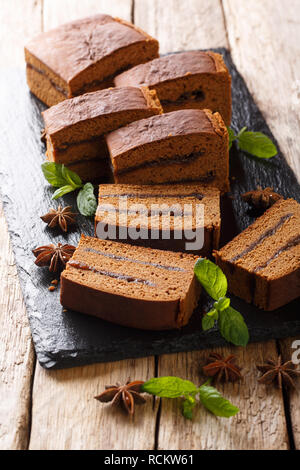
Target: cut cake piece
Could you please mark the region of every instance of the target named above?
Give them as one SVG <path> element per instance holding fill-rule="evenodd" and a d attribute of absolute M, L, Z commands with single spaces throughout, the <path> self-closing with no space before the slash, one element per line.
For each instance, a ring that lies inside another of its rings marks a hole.
<path fill-rule="evenodd" d="M 164 114 L 137 121 L 110 133 L 106 136 L 106 140 L 112 164 L 115 183 L 142 184 L 152 184 L 190 182 L 195 181 L 207 183 L 218 188 L 223 192 L 229 191 L 229 156 L 228 131 L 219 113 L 213 113 L 208 110 L 187 109 Z"/>
<path fill-rule="evenodd" d="M 154 59 L 146 63 L 138 65 L 116 76 L 114 82 L 116 86 L 147 86 L 151 89 L 155 89 L 165 112 L 168 112 L 185 108 L 210 109 L 214 112 L 219 112 L 228 127 L 231 122 L 231 77 L 221 55 L 210 51 L 206 52 L 202 51 L 189 51 L 180 53 L 171 54 Z"/>
<path fill-rule="evenodd" d="M 292 199 L 278 201 L 250 226 L 220 250 L 215 252 L 216 262 L 224 272 L 228 280 L 229 291 L 250 303 L 252 302 L 259 307 L 265 310 L 275 310 L 300 296 L 300 205 Z"/>
<path fill-rule="evenodd" d="M 25 58 L 27 66 L 27 80 L 30 90 L 42 101 L 49 106 L 56 104 L 61 101 L 85 93 L 113 86 L 113 80 L 114 76 L 131 67 L 158 57 L 159 42 L 132 24 L 118 18 L 113 18 L 108 15 L 99 14 L 90 17 L 78 20 L 62 25 L 55 29 L 40 34 L 28 43 L 25 48 Z"/>
<path fill-rule="evenodd" d="M 125 326 L 148 330 L 159 330 L 179 328 L 187 324 L 192 313 L 197 304 L 200 294 L 201 288 L 194 275 L 193 268 L 198 257 L 192 255 L 156 250 L 92 238 L 82 235 L 79 245 L 74 254 L 61 275 L 61 302 L 64 308 L 96 316 L 102 319 Z"/>
<path fill-rule="evenodd" d="M 64 101 L 48 109 L 42 113 L 44 118 L 48 160 L 63 164 L 78 172 L 79 176 L 86 180 L 104 179 L 110 172 L 108 152 L 103 134 L 125 125 L 133 121 L 148 117 L 163 112 L 154 90 L 150 90 L 146 87 L 139 88 L 129 87 L 123 88 L 112 88 L 89 93 Z"/>
<path fill-rule="evenodd" d="M 203 256 L 209 256 L 213 249 L 217 249 L 219 244 L 221 219 L 220 214 L 220 193 L 218 189 L 211 187 L 197 184 L 157 185 L 135 185 L 107 184 L 99 186 L 99 193 L 98 206 L 95 218 L 95 232 L 97 237 L 112 240 L 116 240 L 137 245 L 147 246 L 152 248 L 193 253 Z"/>

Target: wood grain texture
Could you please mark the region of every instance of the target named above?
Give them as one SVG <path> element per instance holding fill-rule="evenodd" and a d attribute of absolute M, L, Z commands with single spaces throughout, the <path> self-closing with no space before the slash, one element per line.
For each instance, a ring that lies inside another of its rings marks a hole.
<path fill-rule="evenodd" d="M 66 22 L 67 22 L 87 16 L 99 13 L 103 13 L 122 18 L 131 21 L 132 0 L 84 0 L 77 1 L 71 0 L 43 0 L 43 20 L 44 30 L 46 31 Z"/>
<path fill-rule="evenodd" d="M 235 386 L 230 392 L 230 385 L 226 396 L 235 400 L 240 408 L 241 413 L 230 421 L 213 417 L 200 411 L 193 422 L 187 424 L 178 412 L 177 406 L 173 401 L 163 404 L 159 427 L 158 444 L 160 449 L 191 449 L 195 448 L 208 449 L 247 449 L 288 448 L 288 442 L 283 402 L 281 392 L 275 391 L 273 395 L 263 388 L 257 391 L 256 381 L 257 373 L 253 365 L 256 359 L 265 348 L 270 351 L 276 351 L 276 344 L 274 340 L 267 345 L 261 344 L 254 344 L 239 352 L 242 364 L 247 364 L 247 383 L 240 387 L 240 395 L 238 395 L 239 388 Z M 145 0 L 135 1 L 134 18 L 136 23 L 158 39 L 161 45 L 161 52 L 168 52 L 183 49 L 207 48 L 219 46 L 228 47 L 227 33 L 223 19 L 223 12 L 219 1 L 215 2 L 195 1 L 183 3 L 172 0 L 165 2 L 154 1 L 150 4 Z M 199 369 L 194 365 L 209 352 L 194 352 L 161 357 L 159 375 L 175 375 L 185 378 L 199 380 Z M 259 403 L 250 397 L 257 392 L 260 399 Z M 228 352 L 227 348 L 223 348 L 219 351 L 225 356 Z M 244 15 L 245 22 L 248 15 Z M 269 411 L 268 404 L 273 411 Z"/>
<path fill-rule="evenodd" d="M 196 49 L 210 47 L 226 47 L 227 43 L 225 30 L 223 20 L 223 14 L 218 0 L 202 1 L 204 0 L 187 0 L 183 2 L 180 0 L 154 0 L 150 2 L 147 0 L 136 0 L 134 6 L 134 22 L 160 41 L 160 52 L 163 53 L 181 50 Z"/>
<path fill-rule="evenodd" d="M 289 390 L 287 393 L 287 405 L 290 417 L 292 429 L 295 448 L 298 450 L 300 449 L 300 387 L 300 378 L 297 378 L 296 381 L 297 386 L 297 390 Z M 300 336 L 280 341 L 280 350 L 282 357 L 284 361 L 292 360 L 298 364 L 298 370 L 300 370 Z"/>
<path fill-rule="evenodd" d="M 215 417 L 201 406 L 197 410 L 192 421 L 185 420 L 181 415 L 179 409 L 179 400 L 162 400 L 159 432 L 158 437 L 159 449 L 179 449 L 232 450 L 241 449 L 245 450 L 254 449 L 287 449 L 289 444 L 286 428 L 282 396 L 279 390 L 267 390 L 266 387 L 257 383 L 257 376 L 256 363 L 261 362 L 265 354 L 270 355 L 276 354 L 276 344 L 272 341 L 264 344 L 250 344 L 246 349 L 230 347 L 214 350 L 224 355 L 235 354 L 237 358 L 237 363 L 241 366 L 244 377 L 240 383 L 219 385 L 217 387 L 222 394 L 234 404 L 240 408 L 240 412 L 235 417 L 228 419 Z M 179 375 L 200 385 L 207 379 L 201 374 L 202 366 L 206 363 L 209 351 L 180 354 L 169 356 L 161 356 L 159 364 L 159 375 Z"/>
<path fill-rule="evenodd" d="M 0 449 L 11 450 L 26 449 L 29 437 L 31 385 L 35 357 L 31 340 L 31 335 L 17 273 L 11 248 L 1 203 L 0 205 L 0 322 L 1 326 L 0 335 Z"/>
<path fill-rule="evenodd" d="M 245 80 L 254 98 L 276 138 L 287 159 L 297 174 L 300 181 L 300 143 L 298 137 L 300 133 L 300 81 L 299 77 L 300 61 L 300 27 L 299 0 L 291 0 L 283 5 L 281 1 L 267 0 L 262 1 L 252 0 L 245 2 L 237 0 L 224 0 L 223 3 L 230 48 L 234 62 Z"/>
<path fill-rule="evenodd" d="M 41 31 L 42 23 L 42 0 L 18 0 L 1 0 L 0 17 L 1 28 L 0 35 L 1 40 L 0 67 L 24 66 L 24 44 L 32 37 Z"/>
<path fill-rule="evenodd" d="M 153 398 L 148 395 L 146 405 L 136 406 L 136 413 L 133 419 L 118 409 L 111 409 L 111 404 L 103 404 L 93 398 L 104 390 L 105 385 L 111 385 L 117 382 L 124 384 L 128 379 L 135 380 L 146 380 L 153 376 L 154 366 L 154 358 L 149 358 L 145 360 L 134 360 L 88 366 L 61 371 L 46 371 L 37 365 L 33 392 L 32 429 L 29 449 L 61 449 L 65 450 L 112 449 L 137 450 L 146 449 L 153 450 L 155 439 L 155 427 L 157 408 L 153 409 Z"/>
<path fill-rule="evenodd" d="M 131 360 L 58 371 L 47 372 L 37 365 L 34 381 L 30 449 L 153 449 L 155 440 L 156 412 L 153 408 L 153 401 L 151 397 L 143 407 L 137 409 L 137 413 L 133 422 L 116 410 L 113 414 L 107 405 L 103 405 L 96 401 L 93 397 L 103 391 L 106 384 L 110 384 L 126 382 L 129 377 L 133 380 L 146 380 L 154 375 L 154 358 Z M 44 0 L 44 26 L 45 30 L 49 29 L 69 20 L 90 15 L 99 12 L 103 12 L 131 20 L 131 1 L 93 1 L 75 2 L 68 0 Z"/>

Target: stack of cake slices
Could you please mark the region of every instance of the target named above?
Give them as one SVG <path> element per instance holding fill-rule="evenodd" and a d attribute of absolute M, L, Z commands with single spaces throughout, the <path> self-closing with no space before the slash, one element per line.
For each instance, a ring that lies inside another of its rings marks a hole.
<path fill-rule="evenodd" d="M 98 15 L 66 24 L 36 37 L 25 48 L 27 79 L 30 91 L 51 108 L 43 112 L 48 160 L 65 165 L 77 173 L 83 180 L 101 183 L 99 187 L 99 203 L 95 219 L 95 238 L 82 236 L 78 247 L 61 276 L 61 303 L 65 308 L 82 312 L 125 326 L 146 329 L 171 329 L 186 325 L 199 299 L 201 289 L 192 271 L 198 256 L 214 257 L 228 277 L 230 291 L 266 310 L 276 309 L 300 295 L 300 211 L 298 202 L 280 200 L 249 228 L 226 246 L 219 250 L 221 220 L 220 211 L 220 196 L 229 191 L 229 138 L 227 128 L 231 121 L 231 77 L 221 55 L 210 51 L 192 51 L 159 56 L 158 41 L 128 22 L 106 15 Z"/>

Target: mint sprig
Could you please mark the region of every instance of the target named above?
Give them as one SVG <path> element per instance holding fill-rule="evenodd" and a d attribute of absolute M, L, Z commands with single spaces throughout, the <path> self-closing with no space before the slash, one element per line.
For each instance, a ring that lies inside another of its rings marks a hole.
<path fill-rule="evenodd" d="M 41 167 L 46 180 L 54 187 L 59 188 L 52 194 L 52 199 L 57 199 L 68 193 L 78 190 L 77 203 L 78 209 L 81 214 L 85 216 L 94 216 L 97 206 L 97 202 L 94 193 L 94 186 L 90 183 L 84 184 L 78 174 L 65 167 L 64 165 L 53 162 L 46 162 L 41 165 Z"/>
<path fill-rule="evenodd" d="M 259 158 L 268 159 L 275 156 L 278 152 L 276 147 L 269 137 L 264 134 L 260 132 L 247 131 L 247 127 L 243 127 L 236 136 L 235 132 L 228 126 L 229 140 L 229 150 L 230 150 L 234 141 L 237 141 L 238 147 L 242 150 L 249 154 Z"/>
<path fill-rule="evenodd" d="M 236 310 L 230 306 L 230 299 L 226 297 L 227 289 L 227 281 L 226 277 L 220 268 L 214 263 L 209 260 L 203 258 L 199 258 L 194 266 L 194 270 L 196 277 L 209 295 L 215 300 L 214 304 L 214 308 L 205 315 L 202 320 L 202 327 L 204 331 L 206 331 L 214 327 L 217 322 L 220 332 L 226 341 L 230 342 L 237 346 L 246 346 L 249 340 L 249 334 L 247 326 L 241 314 Z"/>
<path fill-rule="evenodd" d="M 209 385 L 209 381 L 199 387 L 196 386 L 193 382 L 176 377 L 170 376 L 153 378 L 143 384 L 140 391 L 164 398 L 177 398 L 181 397 L 183 399 L 182 406 L 182 413 L 185 418 L 192 419 L 194 408 L 199 404 L 201 404 L 212 413 L 217 416 L 228 418 L 238 413 L 239 409 L 222 396 L 217 389 Z"/>

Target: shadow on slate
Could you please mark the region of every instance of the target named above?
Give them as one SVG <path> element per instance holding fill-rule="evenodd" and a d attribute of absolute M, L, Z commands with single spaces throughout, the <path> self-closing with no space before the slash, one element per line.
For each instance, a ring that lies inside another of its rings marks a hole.
<path fill-rule="evenodd" d="M 226 344 L 216 329 L 204 333 L 201 329 L 201 313 L 211 307 L 204 295 L 201 303 L 194 313 L 188 326 L 178 331 L 148 332 L 121 327 L 75 312 L 63 312 L 59 300 L 59 290 L 50 293 L 47 288 L 54 277 L 47 269 L 36 268 L 31 249 L 52 242 L 77 244 L 81 232 L 93 236 L 93 221 L 78 215 L 78 228 L 65 235 L 58 231 L 50 231 L 39 218 L 52 206 L 51 196 L 54 190 L 45 182 L 40 166 L 44 159 L 44 147 L 40 140 L 40 133 L 43 126 L 40 112 L 45 108 L 28 90 L 23 69 L 4 71 L 1 75 L 1 139 L 0 162 L 0 185 L 3 203 L 31 328 L 34 343 L 39 363 L 46 368 L 64 368 L 99 362 L 209 348 Z M 239 194 L 256 188 L 258 184 L 272 187 L 286 197 L 292 197 L 300 202 L 300 188 L 296 178 L 281 153 L 270 160 L 261 160 L 247 156 L 234 146 L 231 152 L 232 199 L 228 197 L 222 201 L 223 222 L 222 245 L 254 221 L 246 205 L 242 201 Z M 259 341 L 290 336 L 300 334 L 299 299 L 276 311 L 267 313 L 232 296 L 232 305 L 243 314 L 249 328 L 251 341 Z M 223 49 L 218 49 L 223 55 L 232 75 L 233 101 L 233 117 L 232 126 L 236 131 L 245 125 L 251 130 L 264 132 L 275 140 L 253 100 L 243 80 L 233 64 L 229 52 Z M 63 203 L 76 207 L 75 194 L 63 197 Z"/>

